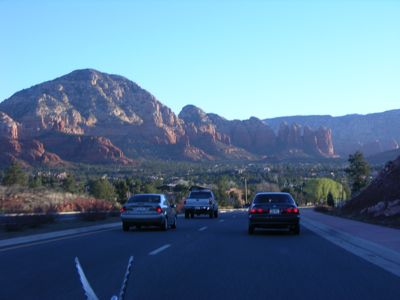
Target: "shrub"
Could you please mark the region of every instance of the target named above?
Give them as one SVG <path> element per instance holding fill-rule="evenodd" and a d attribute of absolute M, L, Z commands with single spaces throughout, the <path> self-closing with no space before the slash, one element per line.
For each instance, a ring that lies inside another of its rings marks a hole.
<path fill-rule="evenodd" d="M 80 212 L 102 212 L 106 211 L 106 212 L 115 210 L 116 206 L 112 203 L 108 201 L 91 198 L 83 198 L 79 197 L 72 201 L 66 201 L 57 207 L 57 211 L 62 212 L 69 212 L 73 211 Z"/>

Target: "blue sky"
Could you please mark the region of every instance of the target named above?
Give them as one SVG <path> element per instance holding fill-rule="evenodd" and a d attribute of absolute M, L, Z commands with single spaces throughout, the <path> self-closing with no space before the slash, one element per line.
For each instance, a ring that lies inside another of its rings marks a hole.
<path fill-rule="evenodd" d="M 164 1 L 158 0 L 120 1 L 39 1 L 0 0 L 0 100 L 6 99 L 17 91 L 70 72 L 75 69 L 90 68 L 127 77 L 149 91 L 177 114 L 185 104 L 192 104 L 230 119 L 244 119 L 254 116 L 261 118 L 290 115 L 368 113 L 400 108 L 400 1 L 346 1 L 342 0 L 330 1 L 289 1 L 237 1 Z"/>

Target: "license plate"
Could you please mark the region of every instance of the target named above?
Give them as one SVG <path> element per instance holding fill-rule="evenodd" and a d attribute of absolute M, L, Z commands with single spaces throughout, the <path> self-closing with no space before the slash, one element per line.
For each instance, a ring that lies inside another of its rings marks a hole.
<path fill-rule="evenodd" d="M 134 210 L 137 212 L 143 212 L 147 210 L 147 208 L 143 207 L 139 207 Z"/>
<path fill-rule="evenodd" d="M 280 213 L 280 210 L 278 209 L 270 209 L 270 214 L 274 214 L 275 215 Z"/>

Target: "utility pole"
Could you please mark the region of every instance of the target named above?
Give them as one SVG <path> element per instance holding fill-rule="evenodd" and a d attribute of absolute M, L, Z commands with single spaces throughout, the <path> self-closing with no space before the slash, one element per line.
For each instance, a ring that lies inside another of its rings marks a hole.
<path fill-rule="evenodd" d="M 245 203 L 248 204 L 248 199 L 247 184 L 247 180 L 248 179 L 244 178 L 245 184 Z"/>

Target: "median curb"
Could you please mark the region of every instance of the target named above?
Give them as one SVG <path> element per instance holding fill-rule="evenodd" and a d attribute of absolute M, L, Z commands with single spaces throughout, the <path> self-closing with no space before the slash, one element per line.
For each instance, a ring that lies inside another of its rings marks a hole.
<path fill-rule="evenodd" d="M 343 231 L 338 230 L 319 222 L 313 221 L 308 218 L 303 216 L 301 222 L 303 226 L 336 245 L 374 264 L 399 277 L 400 277 L 400 252 L 391 249 L 361 238 L 349 234 Z"/>
<path fill-rule="evenodd" d="M 29 236 L 13 238 L 2 240 L 0 240 L 0 249 L 29 243 L 55 239 L 60 237 L 71 236 L 84 233 L 99 231 L 115 228 L 121 226 L 121 222 L 116 222 L 112 223 L 78 228 L 52 232 L 39 234 L 29 235 Z"/>

